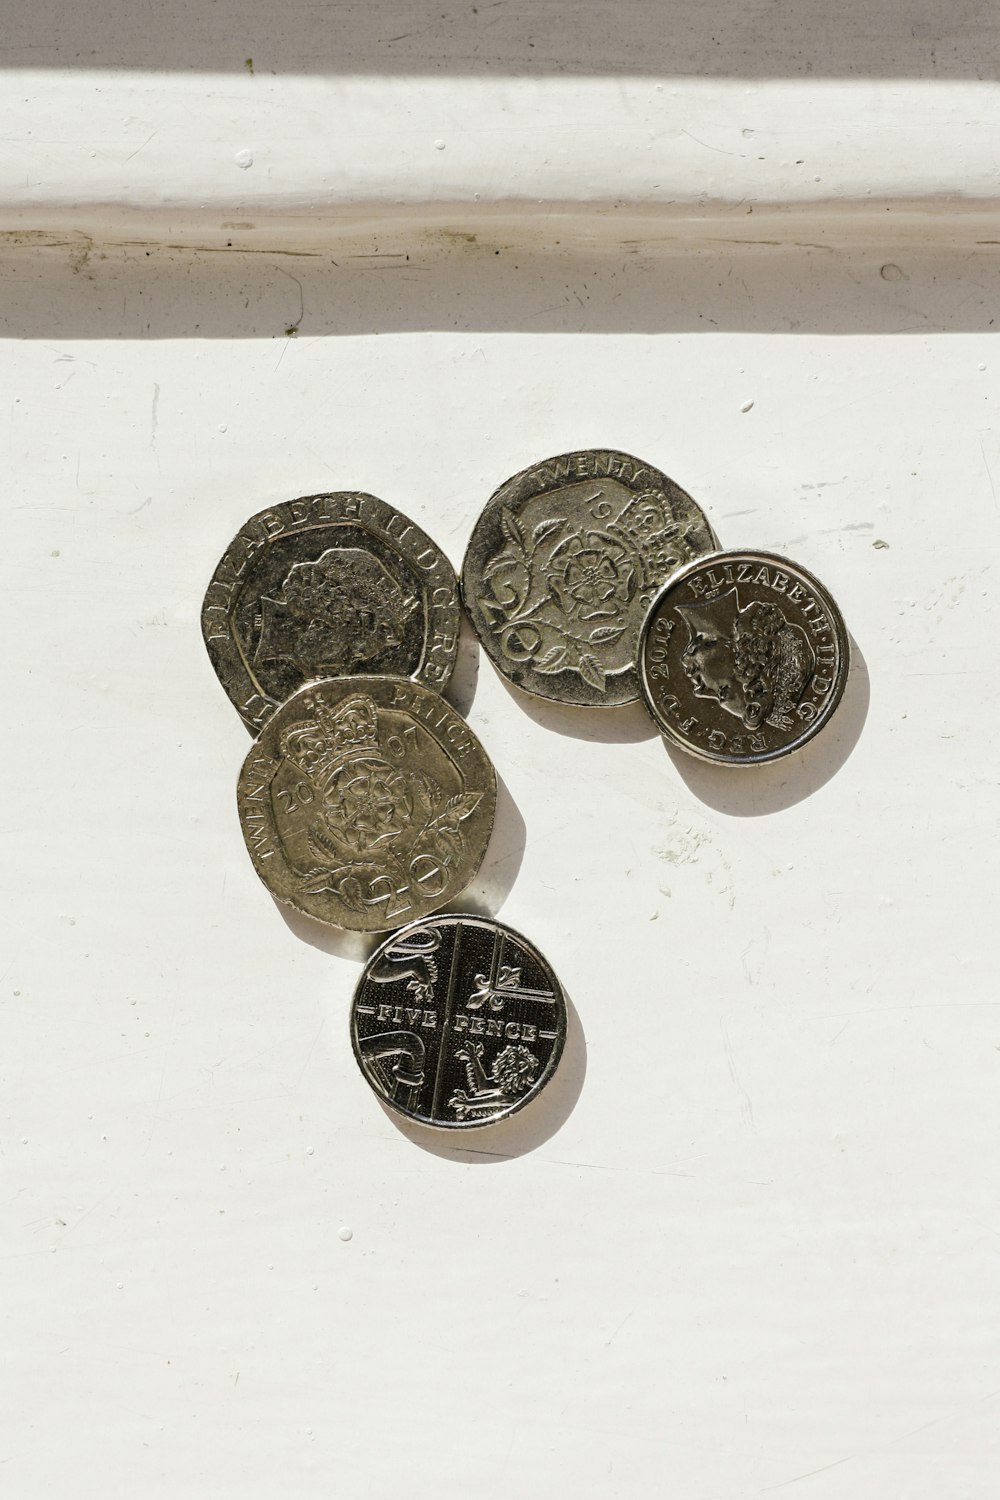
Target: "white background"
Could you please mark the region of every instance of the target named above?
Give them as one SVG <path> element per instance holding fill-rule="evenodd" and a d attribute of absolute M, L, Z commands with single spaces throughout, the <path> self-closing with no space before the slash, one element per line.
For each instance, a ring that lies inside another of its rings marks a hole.
<path fill-rule="evenodd" d="M 0 1109 L 5 1317 L 0 1472 L 12 1496 L 515 1497 L 738 1499 L 791 1486 L 809 1500 L 933 1500 L 994 1495 L 997 1477 L 1000 1026 L 991 947 L 997 884 L 996 560 L 1000 442 L 994 333 L 1000 278 L 992 236 L 938 211 L 924 234 L 797 219 L 776 245 L 700 242 L 690 225 L 629 239 L 512 216 L 449 236 L 411 221 L 367 237 L 311 227 L 297 254 L 103 243 L 58 204 L 0 260 L 7 721 Z M 470 902 L 523 930 L 552 961 L 576 1007 L 567 1055 L 546 1096 L 506 1126 L 441 1140 L 390 1119 L 356 1070 L 346 1020 L 365 945 L 277 908 L 251 869 L 235 814 L 235 779 L 250 740 L 213 676 L 199 636 L 200 599 L 220 554 L 245 517 L 272 502 L 323 489 L 366 488 L 408 513 L 459 563 L 477 512 L 496 484 L 531 462 L 571 448 L 607 444 L 659 465 L 700 500 L 724 544 L 785 552 L 821 577 L 840 603 L 856 648 L 846 699 L 828 728 L 797 758 L 740 773 L 667 752 L 639 707 L 604 714 L 555 709 L 508 690 L 467 634 L 450 694 L 492 756 L 503 784 L 496 833 Z M 226 244 L 209 193 L 204 242 Z"/>

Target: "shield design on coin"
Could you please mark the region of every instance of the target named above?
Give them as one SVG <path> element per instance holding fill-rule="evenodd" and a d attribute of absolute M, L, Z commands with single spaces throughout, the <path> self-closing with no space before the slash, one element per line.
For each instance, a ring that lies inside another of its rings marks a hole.
<path fill-rule="evenodd" d="M 245 761 L 239 782 L 238 799 L 243 834 L 258 873 L 276 897 L 332 925 L 379 932 L 430 912 L 463 889 L 479 868 L 491 833 L 496 799 L 496 775 L 483 749 L 463 720 L 432 690 L 404 679 L 365 677 L 333 679 L 302 688 L 269 719 Z"/>
<path fill-rule="evenodd" d="M 422 919 L 391 934 L 371 956 L 357 986 L 352 1007 L 351 1032 L 355 1054 L 365 1076 L 384 1103 L 413 1120 L 455 1131 L 497 1123 L 529 1104 L 554 1076 L 567 1035 L 566 997 L 549 963 L 523 935 L 492 919 L 451 913 Z"/>

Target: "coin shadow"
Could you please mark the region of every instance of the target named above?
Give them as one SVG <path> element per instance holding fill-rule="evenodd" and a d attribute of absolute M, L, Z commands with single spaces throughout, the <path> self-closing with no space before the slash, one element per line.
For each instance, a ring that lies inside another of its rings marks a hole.
<path fill-rule="evenodd" d="M 696 758 L 664 741 L 665 748 L 686 785 L 700 800 L 720 812 L 737 817 L 766 816 L 784 810 L 806 799 L 832 778 L 847 761 L 859 741 L 870 707 L 871 684 L 867 663 L 855 638 L 850 636 L 851 666 L 842 701 L 821 731 L 798 752 L 769 764 L 740 767 L 717 765 Z"/>
<path fill-rule="evenodd" d="M 529 695 L 497 674 L 504 689 L 521 710 L 542 727 L 564 736 L 595 743 L 637 743 L 653 738 L 657 732 L 656 727 L 643 705 L 639 701 L 616 707 L 592 708 L 584 706 L 563 704 Z"/>
<path fill-rule="evenodd" d="M 296 938 L 325 953 L 364 964 L 377 945 L 384 939 L 384 932 L 370 933 L 338 928 L 324 923 L 275 900 L 275 905 L 286 925 Z"/>
<path fill-rule="evenodd" d="M 480 649 L 478 639 L 463 611 L 462 616 L 458 647 L 454 669 L 444 695 L 458 713 L 467 718 L 475 700 L 479 674 Z"/>
<path fill-rule="evenodd" d="M 379 1100 L 383 1113 L 396 1130 L 410 1142 L 426 1152 L 448 1160 L 469 1165 L 493 1165 L 527 1155 L 548 1141 L 565 1123 L 575 1107 L 584 1086 L 587 1068 L 586 1040 L 579 1014 L 570 997 L 566 994 L 567 1034 L 562 1056 L 552 1078 L 536 1099 L 506 1119 L 482 1126 L 448 1131 L 407 1120 Z"/>
<path fill-rule="evenodd" d="M 496 916 L 511 892 L 522 863 L 526 845 L 526 825 L 518 807 L 502 777 L 496 773 L 497 797 L 493 831 L 483 862 L 475 879 L 461 894 L 461 902 L 479 915 Z"/>

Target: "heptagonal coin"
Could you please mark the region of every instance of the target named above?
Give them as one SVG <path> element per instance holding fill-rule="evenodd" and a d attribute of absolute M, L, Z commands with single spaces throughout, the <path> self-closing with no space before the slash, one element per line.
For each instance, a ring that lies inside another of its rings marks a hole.
<path fill-rule="evenodd" d="M 678 567 L 719 546 L 705 516 L 694 500 L 667 476 L 638 459 L 614 450 L 596 449 L 563 454 L 537 464 L 508 480 L 492 495 L 475 524 L 463 565 L 461 585 L 464 602 L 479 639 L 499 671 L 516 686 L 536 696 L 582 706 L 618 706 L 640 698 L 636 658 L 640 626 L 655 592 Z"/>
<path fill-rule="evenodd" d="M 280 503 L 249 518 L 226 550 L 208 586 L 202 610 L 202 629 L 208 653 L 222 685 L 250 731 L 256 733 L 275 708 L 308 680 L 359 674 L 404 676 L 443 692 L 451 676 L 458 647 L 460 615 L 457 579 L 448 559 L 422 530 L 387 503 L 365 492 L 315 494 Z"/>
<path fill-rule="evenodd" d="M 244 839 L 258 874 L 275 898 L 333 926 L 367 932 L 385 931 L 445 906 L 470 883 L 479 869 L 492 833 L 496 801 L 496 775 L 488 756 L 468 725 L 434 690 L 406 679 L 364 676 L 314 683 L 299 690 L 270 717 L 245 759 L 238 781 L 238 809 Z"/>

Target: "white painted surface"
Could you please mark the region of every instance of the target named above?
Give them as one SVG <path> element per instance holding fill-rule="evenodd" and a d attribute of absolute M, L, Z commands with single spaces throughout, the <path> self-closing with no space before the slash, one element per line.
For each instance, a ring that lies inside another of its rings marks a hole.
<path fill-rule="evenodd" d="M 599 203 L 651 207 L 728 203 L 741 205 L 944 196 L 995 200 L 999 186 L 1000 88 L 993 82 L 965 81 L 947 86 L 923 79 L 767 81 L 601 77 L 548 78 L 290 77 L 9 70 L 0 74 L 0 228 L 38 220 L 43 228 L 99 205 L 121 205 L 137 210 L 199 208 L 209 220 L 253 221 L 262 214 L 293 213 L 335 218 L 359 205 L 480 203 Z"/>
<path fill-rule="evenodd" d="M 990 946 L 997 886 L 998 731 L 993 675 L 1000 472 L 995 44 L 998 13 L 980 0 L 847 0 L 836 11 L 802 3 L 655 3 L 452 6 L 448 0 L 79 6 L 40 0 L 7 18 L 0 50 L 0 315 L 10 769 L 5 782 L 0 1077 L 5 1322 L 0 1463 L 6 1493 L 20 1497 L 430 1497 L 728 1500 L 789 1489 L 815 1500 L 992 1500 L 997 1488 L 1000 1015 Z M 857 646 L 854 676 L 835 721 L 799 758 L 742 776 L 667 753 L 640 711 L 580 715 L 516 697 L 466 638 L 452 695 L 494 758 L 504 786 L 495 838 L 473 899 L 532 936 L 563 976 L 580 1018 L 556 1083 L 510 1126 L 455 1144 L 400 1130 L 374 1100 L 350 1056 L 346 1016 L 362 953 L 355 941 L 283 915 L 252 873 L 235 817 L 234 781 L 248 741 L 206 661 L 197 621 L 205 580 L 240 521 L 267 502 L 325 488 L 369 488 L 415 517 L 459 563 L 478 508 L 497 482 L 538 457 L 596 443 L 626 448 L 663 467 L 705 505 L 724 543 L 788 551 L 837 595 Z"/>
<path fill-rule="evenodd" d="M 676 1497 L 735 1500 L 787 1486 L 824 1500 L 993 1496 L 997 1482 L 1000 1016 L 991 950 L 997 871 L 996 560 L 999 468 L 996 253 L 775 251 L 561 258 L 485 244 L 432 254 L 415 241 L 331 258 L 20 251 L 3 263 L 3 418 L 9 724 L 4 866 L 2 1125 L 6 1299 L 3 1471 L 10 1495 L 277 1496 Z M 579 716 L 519 699 L 467 641 L 454 695 L 494 758 L 508 792 L 477 897 L 535 939 L 563 976 L 583 1025 L 549 1098 L 475 1147 L 410 1139 L 382 1112 L 351 1059 L 346 1016 L 359 961 L 352 942 L 281 916 L 243 851 L 233 792 L 247 737 L 211 673 L 198 633 L 200 596 L 217 556 L 243 517 L 270 501 L 327 487 L 367 487 L 407 511 L 459 562 L 477 509 L 497 481 L 537 457 L 584 444 L 614 444 L 660 464 L 704 502 L 724 542 L 786 550 L 828 582 L 858 644 L 855 674 L 836 720 L 798 759 L 742 776 L 667 754 L 639 710 Z"/>

